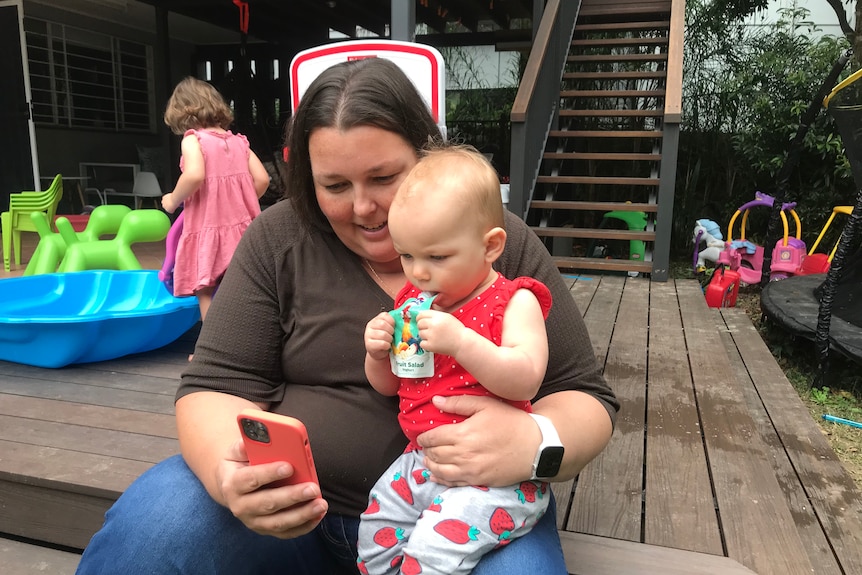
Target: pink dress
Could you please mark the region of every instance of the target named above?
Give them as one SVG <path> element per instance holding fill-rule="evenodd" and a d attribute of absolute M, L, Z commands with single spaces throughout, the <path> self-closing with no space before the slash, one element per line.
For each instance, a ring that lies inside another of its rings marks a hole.
<path fill-rule="evenodd" d="M 177 248 L 174 272 L 174 295 L 179 296 L 191 296 L 200 288 L 216 286 L 225 272 L 244 231 L 255 217 L 260 214 L 260 206 L 248 165 L 250 150 L 246 136 L 229 132 L 221 133 L 208 130 L 188 130 L 185 135 L 193 134 L 199 139 L 205 167 L 205 179 L 200 188 L 184 202 L 184 226 Z M 184 167 L 181 158 L 180 169 Z"/>

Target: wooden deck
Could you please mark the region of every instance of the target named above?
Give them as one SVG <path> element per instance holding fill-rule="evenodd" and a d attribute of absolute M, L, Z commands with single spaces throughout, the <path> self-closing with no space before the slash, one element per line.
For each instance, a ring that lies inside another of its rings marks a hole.
<path fill-rule="evenodd" d="M 595 353 L 624 405 L 610 446 L 580 476 L 577 484 L 556 484 L 559 524 L 572 575 L 635 574 L 862 574 L 862 496 L 742 311 L 710 310 L 696 281 L 657 283 L 619 276 L 565 277 L 590 329 Z M 178 449 L 173 418 L 173 395 L 180 372 L 194 343 L 194 332 L 161 350 L 102 363 L 50 370 L 0 362 L 0 532 L 29 541 L 0 540 L 0 563 L 15 567 L 3 573 L 41 573 L 32 557 L 44 557 L 58 572 L 71 572 L 78 556 L 31 545 L 41 541 L 81 549 L 101 523 L 104 511 L 139 473 Z"/>

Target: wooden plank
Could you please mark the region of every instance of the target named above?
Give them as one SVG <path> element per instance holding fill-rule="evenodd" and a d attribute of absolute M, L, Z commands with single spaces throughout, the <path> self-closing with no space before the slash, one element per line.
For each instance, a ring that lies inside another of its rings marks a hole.
<path fill-rule="evenodd" d="M 605 366 L 609 346 L 620 304 L 622 294 L 626 281 L 625 276 L 605 275 L 594 278 L 600 282 L 590 306 L 584 316 L 584 320 L 588 330 L 595 355 L 600 365 Z"/>
<path fill-rule="evenodd" d="M 773 449 L 785 452 L 793 466 L 784 464 L 777 472 L 781 483 L 787 491 L 792 484 L 793 492 L 788 494 L 791 500 L 791 508 L 795 516 L 813 563 L 818 566 L 818 573 L 832 573 L 828 569 L 836 556 L 845 573 L 862 573 L 862 493 L 838 458 L 818 426 L 813 421 L 808 410 L 800 400 L 763 341 L 743 311 L 730 307 L 721 313 L 756 390 L 757 406 L 766 408 L 762 415 L 769 438 L 777 436 Z M 821 527 L 828 536 L 828 543 L 822 538 Z M 785 464 L 785 457 L 779 457 L 773 460 Z"/>
<path fill-rule="evenodd" d="M 574 300 L 576 305 L 583 316 L 587 311 L 595 294 L 601 279 L 600 277 L 591 277 L 582 275 L 572 276 L 577 279 L 570 288 L 570 293 Z"/>
<path fill-rule="evenodd" d="M 0 531 L 22 537 L 83 550 L 92 536 L 104 523 L 104 514 L 119 494 L 112 498 L 59 491 L 53 488 L 10 481 L 0 476 L 0 499 L 5 503 L 0 511 Z"/>
<path fill-rule="evenodd" d="M 660 183 L 658 178 L 609 177 L 581 176 L 537 176 L 537 183 L 568 184 L 585 184 L 608 185 L 656 186 Z"/>
<path fill-rule="evenodd" d="M 619 47 L 642 46 L 663 46 L 668 44 L 668 37 L 619 37 L 617 38 L 599 38 L 575 39 L 570 42 L 573 47 Z M 624 77 L 633 77 L 626 74 Z"/>
<path fill-rule="evenodd" d="M 576 117 L 599 118 L 612 117 L 617 118 L 648 117 L 660 117 L 664 114 L 664 110 L 648 109 L 562 109 L 558 112 L 560 117 Z"/>
<path fill-rule="evenodd" d="M 620 161 L 657 161 L 661 160 L 661 154 L 645 153 L 618 153 L 614 152 L 604 153 L 572 152 L 547 152 L 543 154 L 543 158 L 547 159 L 562 160 L 597 160 Z"/>
<path fill-rule="evenodd" d="M 57 448 L 36 446 L 10 441 L 0 440 L 0 479 L 17 482 L 23 481 L 29 484 L 44 487 L 49 487 L 62 491 L 78 493 L 108 498 L 116 498 L 142 473 L 152 466 L 151 462 L 71 451 Z"/>
<path fill-rule="evenodd" d="M 648 273 L 652 272 L 652 262 L 648 261 L 641 261 L 626 259 L 614 259 L 579 257 L 552 256 L 555 265 L 560 269 L 598 270 L 596 273 L 620 271 L 630 271 Z"/>
<path fill-rule="evenodd" d="M 569 55 L 566 59 L 568 63 L 583 62 L 601 62 L 605 63 L 630 62 L 663 62 L 667 60 L 667 53 L 652 53 L 644 54 L 628 53 L 626 54 L 601 54 L 579 55 Z M 663 97 L 666 92 L 662 91 L 656 91 L 655 96 Z"/>
<path fill-rule="evenodd" d="M 671 25 L 669 20 L 660 20 L 656 21 L 628 22 L 630 21 L 592 24 L 576 24 L 576 33 L 588 31 L 600 31 L 604 32 L 611 31 L 618 31 L 627 32 L 635 30 L 651 30 L 659 28 L 667 28 Z"/>
<path fill-rule="evenodd" d="M 649 281 L 644 279 L 628 279 L 625 283 L 604 371 L 605 378 L 621 402 L 621 409 L 617 418 L 615 431 L 607 448 L 580 473 L 572 507 L 566 530 L 582 532 L 641 542 L 645 403 L 646 387 L 647 333 L 649 301 Z"/>
<path fill-rule="evenodd" d="M 648 380 L 644 541 L 653 544 L 723 556 L 723 550 L 699 420 L 687 355 L 683 353 L 685 342 L 674 282 L 654 282 L 650 289 Z"/>
<path fill-rule="evenodd" d="M 53 575 L 74 575 L 81 556 L 78 554 L 10 539 L 0 539 L 0 562 L 3 566 L 3 572 L 7 575 L 31 575 L 39 573 L 49 573 Z"/>
<path fill-rule="evenodd" d="M 0 383 L 0 393 L 15 387 L 14 382 L 27 382 L 25 385 L 34 389 L 59 383 L 66 384 L 79 384 L 90 387 L 134 391 L 152 394 L 158 394 L 174 397 L 179 383 L 179 370 L 175 370 L 177 376 L 169 378 L 151 376 L 147 374 L 124 373 L 116 370 L 99 370 L 89 369 L 78 366 L 70 366 L 60 369 L 46 369 L 25 365 L 6 362 L 0 362 L 0 379 L 8 381 L 10 386 L 5 387 Z"/>
<path fill-rule="evenodd" d="M 175 420 L 173 415 L 155 413 L 82 404 L 76 404 L 55 400 L 9 395 L 1 395 L 0 400 L 0 415 L 13 415 L 24 418 L 40 419 L 53 422 L 87 426 L 94 428 L 123 431 L 177 439 L 177 434 Z"/>
<path fill-rule="evenodd" d="M 611 210 L 618 211 L 633 211 L 654 212 L 658 212 L 658 205 L 646 203 L 586 201 L 539 200 L 532 200 L 530 203 L 531 207 L 546 209 L 558 209 L 573 210 L 596 211 L 606 212 Z"/>
<path fill-rule="evenodd" d="M 631 138 L 662 139 L 663 133 L 659 130 L 632 131 L 628 130 L 620 131 L 612 130 L 553 130 L 549 132 L 549 138 Z"/>
<path fill-rule="evenodd" d="M 718 556 L 579 533 L 561 532 L 560 536 L 569 575 L 643 575 L 648 574 L 677 575 L 754 575 L 754 573 L 734 560 L 722 556 Z"/>
<path fill-rule="evenodd" d="M 174 395 L 136 391 L 53 381 L 37 380 L 18 377 L 2 376 L 0 380 L 0 399 L 6 394 L 13 395 L 67 401 L 71 402 L 169 414 L 174 414 Z M 116 383 L 122 386 L 125 379 L 115 376 Z"/>
<path fill-rule="evenodd" d="M 653 241 L 655 238 L 655 232 L 624 230 L 615 230 L 596 228 L 551 227 L 530 227 L 537 235 L 542 236 L 581 238 L 588 238 L 612 240 L 634 240 Z"/>
<path fill-rule="evenodd" d="M 597 282 L 595 294 L 584 316 L 584 320 L 590 337 L 594 352 L 599 365 L 604 366 L 616 316 L 625 282 L 624 278 L 620 276 L 600 276 L 593 279 Z M 575 480 L 553 483 L 552 488 L 555 496 L 557 508 L 557 526 L 562 529 L 567 524 L 571 502 L 575 488 Z"/>
<path fill-rule="evenodd" d="M 728 556 L 762 575 L 811 574 L 813 570 L 776 477 L 768 460 L 772 456 L 760 438 L 759 432 L 744 401 L 740 382 L 736 378 L 713 321 L 709 321 L 708 309 L 699 283 L 694 280 L 676 282 L 694 383 L 710 465 L 712 479 Z"/>
<path fill-rule="evenodd" d="M 71 424 L 28 418 L 0 415 L 0 441 L 18 442 L 24 445 L 62 449 L 78 453 L 86 453 L 156 463 L 179 452 L 179 445 L 177 439 L 114 430 L 77 424 Z"/>
<path fill-rule="evenodd" d="M 601 279 L 600 277 L 593 278 L 580 275 L 573 275 L 561 274 L 569 286 L 570 293 L 582 316 L 587 312 Z M 557 520 L 559 528 L 564 525 L 573 494 L 575 481 L 571 480 L 565 482 L 553 483 L 551 486 L 554 493 L 557 505 Z"/>

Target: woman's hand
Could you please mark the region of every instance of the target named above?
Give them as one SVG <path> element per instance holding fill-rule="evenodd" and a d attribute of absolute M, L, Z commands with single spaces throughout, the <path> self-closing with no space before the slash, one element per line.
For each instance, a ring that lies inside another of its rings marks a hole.
<path fill-rule="evenodd" d="M 475 485 L 498 486 L 510 485 L 528 479 L 532 472 L 532 464 L 541 442 L 541 433 L 536 424 L 527 413 L 491 397 L 463 396 L 443 398 L 438 396 L 433 399 L 434 405 L 443 411 L 466 416 L 466 420 L 460 423 L 443 425 L 422 434 L 416 439 L 425 452 L 425 463 L 435 482 L 450 486 Z"/>
<path fill-rule="evenodd" d="M 320 522 L 328 510 L 328 504 L 321 496 L 318 485 L 310 483 L 279 487 L 264 487 L 269 483 L 292 476 L 294 470 L 288 462 L 277 462 L 250 466 L 242 441 L 236 441 L 218 466 L 216 476 L 223 500 L 232 513 L 250 529 L 260 534 L 286 539 L 297 537 L 312 531 Z"/>

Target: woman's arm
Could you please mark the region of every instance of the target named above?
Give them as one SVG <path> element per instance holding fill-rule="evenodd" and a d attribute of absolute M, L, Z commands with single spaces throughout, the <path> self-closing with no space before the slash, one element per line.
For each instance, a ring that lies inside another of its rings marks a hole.
<path fill-rule="evenodd" d="M 578 391 L 563 391 L 551 394 L 534 403 L 534 412 L 548 417 L 553 423 L 565 447 L 564 459 L 555 481 L 564 481 L 574 477 L 605 448 L 611 437 L 613 429 L 611 420 L 605 407 L 594 396 Z M 536 446 L 527 452 L 531 467 L 541 441 L 541 434 L 532 433 Z"/>
<path fill-rule="evenodd" d="M 221 483 L 223 472 L 221 468 L 225 455 L 241 437 L 236 421 L 236 417 L 242 409 L 256 407 L 262 409 L 267 407 L 233 395 L 217 392 L 197 392 L 180 398 L 176 404 L 176 416 L 181 452 L 186 462 L 213 498 L 222 505 L 227 505 L 227 500 L 223 492 Z"/>

